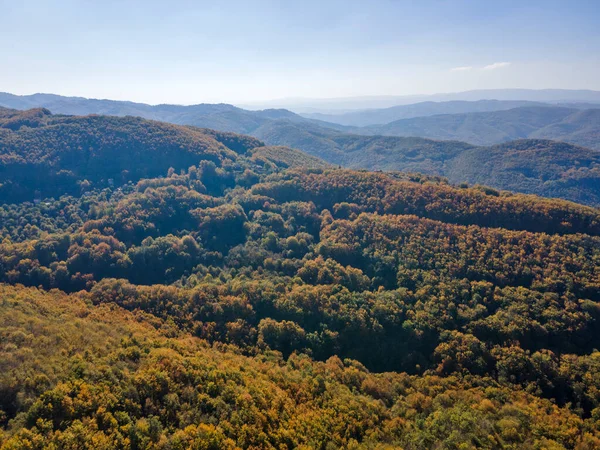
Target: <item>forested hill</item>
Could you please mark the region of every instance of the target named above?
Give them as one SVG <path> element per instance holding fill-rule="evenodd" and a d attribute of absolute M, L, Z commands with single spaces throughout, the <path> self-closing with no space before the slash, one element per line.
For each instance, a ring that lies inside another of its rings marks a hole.
<path fill-rule="evenodd" d="M 128 117 L 52 115 L 45 109 L 0 112 L 0 447 L 8 449 L 65 448 L 209 449 L 378 448 L 519 448 L 597 448 L 600 444 L 600 231 L 600 209 L 484 187 L 452 186 L 439 177 L 399 172 L 381 173 L 337 168 L 290 148 L 267 147 L 255 138 Z M 429 147 L 431 158 L 441 149 Z"/>
<path fill-rule="evenodd" d="M 256 130 L 255 135 L 261 139 L 274 145 L 284 145 L 301 149 L 313 155 L 318 155 L 334 164 L 357 169 L 411 171 L 447 177 L 453 183 L 482 183 L 496 188 L 565 199 L 600 207 L 600 152 L 590 149 L 560 142 L 536 139 L 524 139 L 491 146 L 477 146 L 457 141 L 441 141 L 412 137 L 380 136 L 363 136 L 339 132 L 321 127 L 308 127 L 293 123 L 283 126 L 268 124 Z"/>
<path fill-rule="evenodd" d="M 381 125 L 376 125 L 362 129 L 376 135 L 403 136 L 416 136 L 433 139 L 465 141 L 477 145 L 490 145 L 518 139 L 531 138 L 551 139 L 600 150 L 600 108 L 581 110 L 563 107 L 529 106 L 497 111 L 456 114 L 446 114 L 404 119 Z"/>
<path fill-rule="evenodd" d="M 47 109 L 34 109 L 22 112 L 0 108 L 0 197 L 9 202 L 32 200 L 36 197 L 58 197 L 63 194 L 79 194 L 90 189 L 124 185 L 142 178 L 164 176 L 169 168 L 178 171 L 202 163 L 201 170 L 210 171 L 229 164 L 233 173 L 242 172 L 255 162 L 240 166 L 237 162 L 241 155 L 251 156 L 251 150 L 258 147 L 264 147 L 264 143 L 252 137 L 211 130 L 180 126 L 132 117 L 96 116 L 70 116 L 52 115 Z M 289 149 L 280 148 L 279 153 L 287 155 L 288 165 L 301 164 L 307 159 L 311 165 L 326 164 L 299 152 Z M 222 179 L 223 186 L 233 186 L 233 180 Z M 270 156 L 275 165 L 286 165 L 285 161 L 276 161 Z M 268 154 L 268 147 L 262 153 Z"/>
<path fill-rule="evenodd" d="M 326 167 L 326 163 L 315 155 L 319 155 L 331 164 L 354 168 L 377 170 L 417 172 L 447 177 L 452 183 L 488 184 L 495 188 L 567 199 L 590 205 L 600 205 L 600 152 L 557 142 L 538 140 L 522 140 L 490 147 L 479 147 L 455 141 L 436 141 L 418 138 L 350 135 L 316 125 L 309 126 L 290 122 L 263 125 L 254 133 L 262 139 L 203 128 L 181 126 L 130 117 L 52 115 L 48 110 L 39 108 L 26 111 L 0 109 L 0 170 L 4 177 L 0 185 L 0 194 L 11 200 L 32 200 L 37 190 L 41 197 L 80 193 L 92 187 L 104 187 L 110 182 L 119 185 L 137 181 L 141 178 L 160 176 L 170 167 L 176 170 L 186 169 L 202 160 L 216 164 L 237 164 L 235 171 L 246 170 L 236 162 L 251 149 L 265 147 L 259 152 L 253 152 L 279 166 Z M 276 144 L 308 150 L 310 154 L 282 147 L 266 147 L 262 140 Z M 139 159 L 146 159 L 147 165 L 138 164 Z"/>
<path fill-rule="evenodd" d="M 163 105 L 154 106 L 132 103 L 82 99 L 43 95 L 20 97 L 3 94 L 4 104 L 28 105 L 32 103 L 47 105 L 59 111 L 75 112 L 79 111 L 108 113 L 116 115 L 133 114 L 201 128 L 193 131 L 205 134 L 207 128 L 223 131 L 248 133 L 269 145 L 295 148 L 334 165 L 375 170 L 409 171 L 445 176 L 455 183 L 486 183 L 496 188 L 566 199 L 596 206 L 600 204 L 598 169 L 599 153 L 578 146 L 555 144 L 544 139 L 531 139 L 503 143 L 496 147 L 480 147 L 460 141 L 439 141 L 415 137 L 370 135 L 375 132 L 394 134 L 394 123 L 378 128 L 352 128 L 306 119 L 286 110 L 249 111 L 224 104 L 185 106 Z M 455 114 L 414 119 L 416 123 L 423 119 L 436 122 L 434 137 L 446 138 L 461 137 L 468 141 L 480 142 L 479 136 L 484 136 L 483 142 L 499 142 L 525 136 L 540 137 L 577 142 L 596 147 L 599 119 L 594 109 L 582 110 L 560 107 L 541 106 L 516 108 L 509 110 L 459 116 Z M 16 133 L 10 140 L 21 140 L 23 145 L 30 145 L 25 141 L 36 137 L 27 125 L 21 130 L 20 123 L 46 124 L 47 120 L 35 119 L 27 115 L 48 114 L 47 109 L 36 109 L 31 112 L 11 113 L 22 117 L 10 119 L 3 127 Z M 428 132 L 416 127 L 400 134 L 428 136 Z M 58 117 L 50 121 L 57 127 Z M 0 138 L 5 139 L 9 131 L 5 131 Z M 493 158 L 485 159 L 487 153 L 493 154 Z M 138 119 L 127 118 L 132 124 Z M 115 119 L 98 119 L 108 122 Z M 63 175 L 68 178 L 68 168 Z M 535 170 L 528 169 L 534 164 Z"/>
<path fill-rule="evenodd" d="M 509 190 L 540 195 L 548 197 L 558 197 L 589 205 L 600 206 L 600 152 L 560 142 L 543 140 L 525 139 L 492 146 L 467 149 L 446 165 L 446 170 L 442 173 L 453 182 L 459 183 L 464 180 L 469 182 L 496 186 Z"/>
<path fill-rule="evenodd" d="M 526 106 L 541 106 L 552 107 L 547 103 L 518 100 L 480 100 L 474 101 L 454 100 L 452 101 L 428 101 L 409 104 L 403 104 L 386 108 L 374 109 L 368 109 L 337 114 L 325 114 L 321 113 L 305 114 L 303 116 L 328 122 L 338 123 L 342 125 L 358 127 L 387 124 L 399 120 L 417 117 L 424 117 L 445 114 L 460 114 L 476 112 L 501 111 Z"/>

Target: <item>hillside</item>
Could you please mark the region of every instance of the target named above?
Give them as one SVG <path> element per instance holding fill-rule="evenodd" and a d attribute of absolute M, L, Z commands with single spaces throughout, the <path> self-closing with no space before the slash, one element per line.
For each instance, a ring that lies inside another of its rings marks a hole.
<path fill-rule="evenodd" d="M 28 96 L 18 96 L 6 93 L 0 93 L 0 107 L 12 109 L 25 110 L 33 108 L 45 108 L 56 114 L 77 115 L 85 115 L 92 114 L 118 116 L 133 116 L 176 124 L 193 126 L 237 133 L 250 134 L 259 127 L 269 123 L 278 122 L 294 122 L 325 125 L 334 129 L 345 129 L 340 124 L 325 124 L 315 120 L 307 119 L 284 109 L 268 109 L 260 111 L 249 111 L 227 104 L 201 104 L 188 106 L 176 105 L 152 105 L 122 101 L 89 99 L 76 97 L 66 97 L 49 94 L 36 94 Z"/>
<path fill-rule="evenodd" d="M 303 118 L 287 110 L 275 109 L 259 111 L 248 111 L 228 105 L 154 106 L 140 104 L 39 95 L 21 97 L 2 94 L 0 100 L 23 107 L 33 103 L 46 105 L 64 111 L 108 112 L 116 115 L 133 114 L 161 118 L 170 122 L 194 125 L 187 133 L 208 135 L 235 153 L 245 152 L 247 148 L 263 145 L 292 147 L 334 165 L 373 170 L 408 171 L 448 177 L 454 183 L 486 183 L 495 188 L 561 198 L 598 206 L 597 157 L 584 149 L 572 145 L 556 163 L 547 164 L 553 148 L 562 148 L 539 138 L 581 143 L 594 149 L 598 148 L 598 110 L 543 106 L 513 108 L 509 110 L 478 113 L 438 115 L 401 120 L 383 126 L 349 127 Z M 26 115 L 47 114 L 47 109 L 24 113 L 20 119 L 5 118 L 0 139 L 6 141 L 4 152 L 22 153 L 26 146 L 35 146 L 36 133 L 47 133 L 48 127 L 33 132 L 28 125 L 21 130 L 18 121 L 45 121 Z M 475 149 L 475 144 L 507 143 L 510 148 L 512 139 L 523 139 L 529 136 L 539 139 L 519 143 L 520 148 L 530 144 L 533 151 L 512 153 L 503 161 L 502 153 L 493 148 L 494 159 L 485 161 L 486 147 Z M 36 167 L 47 162 L 39 160 L 25 171 L 21 170 L 17 159 L 8 166 L 17 168 L 0 189 L 17 193 L 19 181 L 10 180 L 19 175 L 25 180 L 40 180 Z M 90 174 L 89 182 L 107 182 L 108 178 L 134 181 L 144 174 L 131 172 L 123 164 L 122 172 L 103 177 L 100 173 Z M 219 141 L 209 127 L 222 131 L 247 133 L 261 140 L 237 143 L 239 136 Z M 66 166 L 56 171 L 52 183 L 74 183 L 69 179 L 72 168 Z M 478 106 L 457 102 L 454 107 L 506 107 L 510 102 L 476 102 Z M 22 198 L 33 198 L 30 190 L 22 192 Z M 384 136 L 372 133 L 401 134 L 407 136 Z M 526 167 L 535 163 L 539 168 L 531 172 Z M 140 120 L 129 117 L 125 120 L 140 125 Z M 309 166 L 317 167 L 319 163 L 304 161 Z M 116 119 L 95 118 L 106 123 Z M 181 165 L 175 160 L 172 165 L 177 170 Z M 436 139 L 417 138 L 412 136 L 428 136 Z M 80 141 L 66 144 L 79 147 Z M 78 165 L 77 170 L 84 174 L 83 166 Z M 163 171 L 167 162 L 158 164 Z M 292 159 L 306 159 L 298 154 Z M 519 172 L 515 178 L 510 175 L 515 171 Z M 37 186 L 36 190 L 44 191 L 44 187 Z"/>
<path fill-rule="evenodd" d="M 476 112 L 501 111 L 526 106 L 550 106 L 552 105 L 535 102 L 523 101 L 477 100 L 479 101 L 455 101 L 439 102 L 429 101 L 378 109 L 372 109 L 361 111 L 354 111 L 341 114 L 329 114 L 315 113 L 302 115 L 305 117 L 343 125 L 360 127 L 372 125 L 385 124 L 403 119 L 445 114 L 455 114 Z"/>
<path fill-rule="evenodd" d="M 218 141 L 213 135 L 189 128 L 131 117 L 121 118 L 110 116 L 88 116 L 82 117 L 53 115 L 46 109 L 33 109 L 23 113 L 5 110 L 0 118 L 0 171 L 2 175 L 2 198 L 20 201 L 33 199 L 34 191 L 39 191 L 42 197 L 55 196 L 62 192 L 69 194 L 79 193 L 84 182 L 85 188 L 107 186 L 110 180 L 120 185 L 130 181 L 135 182 L 141 178 L 162 175 L 171 167 L 177 170 L 190 167 L 203 160 L 220 166 L 225 159 L 235 158 L 236 153 Z M 249 140 L 250 146 L 261 145 L 258 141 Z"/>
<path fill-rule="evenodd" d="M 452 181 L 468 180 L 472 183 L 500 186 L 504 189 L 540 195 L 548 197 L 560 197 L 587 204 L 600 205 L 600 192 L 597 188 L 600 178 L 600 155 L 597 151 L 558 142 L 538 140 L 522 140 L 488 147 L 479 147 L 463 152 L 449 164 L 444 174 Z"/>
<path fill-rule="evenodd" d="M 319 126 L 293 123 L 289 123 L 284 126 L 280 124 L 268 124 L 258 129 L 254 133 L 258 138 L 274 145 L 282 145 L 300 149 L 309 154 L 320 157 L 333 164 L 354 168 L 363 168 L 371 170 L 394 170 L 418 172 L 433 174 L 441 174 L 444 169 L 445 161 L 452 158 L 462 151 L 472 148 L 472 145 L 460 142 L 444 142 L 418 138 L 393 137 L 385 136 L 365 136 L 340 132 L 324 127 Z"/>
<path fill-rule="evenodd" d="M 583 420 L 567 407 L 558 407 L 529 393 L 497 385 L 481 386 L 478 382 L 435 376 L 412 376 L 396 373 L 372 374 L 356 361 L 333 358 L 318 363 L 303 355 L 293 355 L 287 361 L 270 351 L 260 358 L 244 357 L 232 349 L 211 347 L 170 324 L 139 312 L 133 314 L 110 304 L 90 305 L 88 294 L 68 295 L 0 285 L 0 329 L 4 329 L 0 381 L 5 417 L 18 417 L 0 438 L 2 448 L 23 448 L 38 443 L 59 448 L 203 448 L 211 449 L 260 448 L 371 448 L 378 445 L 428 447 L 441 440 L 458 444 L 468 442 L 532 445 L 551 441 L 569 446 L 577 444 L 592 446 L 598 441 L 591 432 L 579 437 L 580 430 L 594 425 L 590 419 Z M 509 434 L 516 415 L 529 417 L 519 428 L 516 436 Z"/>
<path fill-rule="evenodd" d="M 440 93 L 427 95 L 389 95 L 322 98 L 302 98 L 282 99 L 256 103 L 249 105 L 250 109 L 267 108 L 287 108 L 302 114 L 329 114 L 338 115 L 350 112 L 363 111 L 369 109 L 383 109 L 397 106 L 428 102 L 475 102 L 493 99 L 500 101 L 520 101 L 556 104 L 570 103 L 575 104 L 591 104 L 600 105 L 600 91 L 586 90 L 556 89 L 477 89 L 459 92 Z"/>
<path fill-rule="evenodd" d="M 600 109 L 581 110 L 562 107 L 521 107 L 504 111 L 458 114 L 448 114 L 399 120 L 383 125 L 364 128 L 359 132 L 396 136 L 415 136 L 443 140 L 458 140 L 478 145 L 492 145 L 512 140 L 528 138 L 549 139 L 565 142 L 600 150 L 600 142 L 597 138 L 600 134 Z"/>
<path fill-rule="evenodd" d="M 6 448 L 32 447 L 36 442 L 59 447 L 216 448 L 429 448 L 442 440 L 456 446 L 594 447 L 600 440 L 595 410 L 599 407 L 597 351 L 600 292 L 600 212 L 573 203 L 449 186 L 438 180 L 413 175 L 273 168 L 266 173 L 236 174 L 233 190 L 205 192 L 193 169 L 115 189 L 92 190 L 85 196 L 1 206 L 0 272 L 0 445 Z M 202 174 L 202 184 L 208 186 L 234 170 L 223 166 L 223 173 Z"/>
<path fill-rule="evenodd" d="M 559 122 L 548 125 L 530 134 L 531 138 L 540 138 L 549 139 L 573 143 L 598 150 L 600 150 L 600 109 L 590 109 L 573 113 Z"/>
<path fill-rule="evenodd" d="M 500 189 L 561 198 L 595 206 L 600 206 L 600 155 L 597 151 L 564 143 L 532 139 L 521 140 L 488 147 L 482 147 L 456 141 L 439 141 L 413 137 L 365 136 L 342 133 L 327 129 L 289 124 L 285 127 L 266 126 L 256 130 L 256 136 L 267 142 L 301 149 L 312 155 L 319 156 L 332 164 L 358 169 L 417 172 L 446 177 L 453 183 L 485 184 Z"/>
<path fill-rule="evenodd" d="M 359 169 L 415 172 L 446 177 L 453 183 L 487 184 L 496 188 L 561 198 L 592 205 L 600 204 L 598 173 L 600 154 L 589 149 L 541 140 L 525 140 L 493 147 L 477 147 L 463 142 L 430 140 L 422 138 L 350 135 L 316 125 L 274 121 L 260 128 L 254 133 L 261 139 L 202 128 L 178 126 L 131 117 L 95 116 L 80 117 L 53 115 L 47 110 L 36 109 L 27 111 L 4 110 L 0 111 L 0 172 L 4 174 L 0 192 L 11 201 L 32 200 L 36 194 L 41 197 L 56 196 L 61 192 L 73 195 L 94 188 L 108 187 L 109 181 L 116 186 L 137 182 L 141 178 L 163 175 L 169 168 L 179 171 L 202 161 L 211 162 L 219 169 L 230 165 L 240 173 L 253 164 L 241 159 L 255 157 L 280 167 L 326 167 L 326 163 Z M 224 179 L 222 189 L 234 181 Z M 141 158 L 148 162 L 143 167 L 137 163 Z M 263 140 L 276 146 L 264 148 Z M 305 153 L 291 148 L 303 149 Z"/>
<path fill-rule="evenodd" d="M 251 152 L 252 156 L 256 159 L 265 159 L 280 167 L 288 168 L 323 169 L 331 166 L 320 158 L 318 158 L 307 154 L 301 151 L 281 146 L 262 146 L 252 149 Z"/>
<path fill-rule="evenodd" d="M 597 343 L 600 338 L 600 210 L 578 204 L 480 187 L 455 187 L 434 176 L 335 169 L 294 149 L 264 146 L 253 137 L 131 118 L 60 116 L 41 109 L 23 112 L 1 110 L 3 180 L 21 184 L 0 208 L 0 448 L 232 448 L 434 448 L 440 441 L 452 448 L 595 448 L 600 442 L 600 369 Z M 420 146 L 423 160 L 451 170 L 453 159 L 443 160 L 445 144 L 413 139 L 405 148 Z M 324 136 L 340 145 L 342 154 L 353 153 L 346 136 Z M 453 160 L 481 149 L 457 143 Z M 38 202 L 21 201 L 21 192 L 40 187 Z M 568 158 L 572 145 L 550 151 Z M 107 182 L 106 177 L 125 171 L 128 176 Z M 56 182 L 65 170 L 69 170 L 69 183 Z M 522 150 L 497 147 L 498 154 Z M 22 175 L 30 170 L 40 181 Z"/>

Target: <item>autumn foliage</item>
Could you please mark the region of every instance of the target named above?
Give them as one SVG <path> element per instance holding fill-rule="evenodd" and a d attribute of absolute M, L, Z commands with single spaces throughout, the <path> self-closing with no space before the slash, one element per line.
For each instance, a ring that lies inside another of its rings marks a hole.
<path fill-rule="evenodd" d="M 22 130 L 37 153 L 47 155 L 81 134 L 65 130 L 88 126 L 97 133 L 89 158 L 104 148 L 124 153 L 115 164 L 141 158 L 123 179 L 108 167 L 94 175 L 76 162 L 87 151 L 75 148 L 38 163 L 19 153 L 19 142 L 1 155 L 6 169 L 18 153 L 25 163 L 55 174 L 54 167 L 73 157 L 75 183 L 49 186 L 38 201 L 22 201 L 11 187 L 0 212 L 0 447 L 9 449 L 70 448 L 234 449 L 429 448 L 596 448 L 600 447 L 600 211 L 573 203 L 512 194 L 483 187 L 463 188 L 448 185 L 444 180 L 415 174 L 375 173 L 312 166 L 302 169 L 298 154 L 262 149 L 253 139 L 196 129 L 182 131 L 194 144 L 167 138 L 181 129 L 153 123 L 146 131 L 166 139 L 167 146 L 126 134 L 138 119 L 50 118 L 43 109 L 26 117 L 5 119 L 6 131 Z M 54 129 L 59 141 L 39 132 L 37 126 Z M 162 166 L 174 150 L 178 155 L 171 169 Z M 127 152 L 156 152 L 148 159 Z M 124 142 L 141 143 L 133 151 Z M 102 184 L 109 175 L 114 185 Z M 24 182 L 16 174 L 11 183 Z"/>

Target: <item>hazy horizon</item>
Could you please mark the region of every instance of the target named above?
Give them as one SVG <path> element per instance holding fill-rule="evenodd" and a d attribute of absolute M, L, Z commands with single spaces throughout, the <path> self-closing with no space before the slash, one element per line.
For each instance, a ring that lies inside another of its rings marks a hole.
<path fill-rule="evenodd" d="M 293 98 L 324 98 L 421 95 L 482 89 L 600 89 L 600 31 L 596 25 L 600 15 L 595 1 L 583 0 L 568 3 L 560 1 L 503 2 L 495 5 L 487 2 L 430 0 L 417 5 L 404 1 L 344 2 L 336 0 L 319 2 L 313 0 L 293 5 L 264 0 L 250 4 L 238 0 L 218 3 L 181 1 L 175 5 L 154 1 L 101 2 L 27 0 L 17 3 L 0 0 L 0 36 L 12 44 L 1 52 L 7 69 L 0 73 L 0 90 L 20 95 L 44 93 L 160 104 L 234 103 L 245 104 Z"/>
<path fill-rule="evenodd" d="M 473 102 L 494 100 L 499 101 L 523 101 L 538 102 L 542 104 L 565 104 L 574 103 L 595 105 L 594 108 L 600 107 L 600 91 L 590 90 L 546 89 L 484 89 L 455 92 L 443 92 L 434 94 L 397 96 L 393 95 L 321 98 L 293 97 L 251 102 L 229 103 L 225 102 L 205 103 L 203 104 L 228 104 L 248 110 L 285 109 L 292 111 L 298 114 L 338 114 L 348 112 L 374 110 L 398 106 L 431 103 L 440 103 L 461 101 L 466 103 Z M 58 102 L 62 99 L 80 99 L 84 101 L 113 102 L 133 103 L 153 107 L 164 105 L 185 107 L 199 105 L 203 103 L 186 104 L 169 102 L 158 104 L 106 98 L 96 98 L 77 96 L 63 96 L 58 93 L 38 92 L 32 94 L 16 95 L 25 98 L 39 96 L 50 96 L 47 100 L 33 99 L 29 107 L 48 106 L 53 102 L 52 97 L 59 97 Z M 2 95 L 6 93 L 10 96 L 16 94 L 0 91 L 0 106 L 11 107 L 10 99 L 7 104 L 2 102 Z"/>

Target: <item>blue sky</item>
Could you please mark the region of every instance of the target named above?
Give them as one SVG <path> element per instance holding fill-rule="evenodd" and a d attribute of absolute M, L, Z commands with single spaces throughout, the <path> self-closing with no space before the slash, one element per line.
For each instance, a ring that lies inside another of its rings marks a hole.
<path fill-rule="evenodd" d="M 40 92 L 140 101 L 151 103 L 247 102 L 290 97 L 336 97 L 370 95 L 410 95 L 489 88 L 549 88 L 600 89 L 600 2 L 594 0 L 546 1 L 440 0 L 401 1 L 383 0 L 223 1 L 87 0 L 0 0 L 0 90 L 20 94 Z"/>

